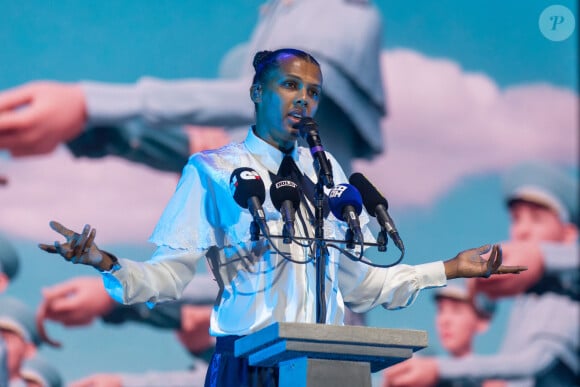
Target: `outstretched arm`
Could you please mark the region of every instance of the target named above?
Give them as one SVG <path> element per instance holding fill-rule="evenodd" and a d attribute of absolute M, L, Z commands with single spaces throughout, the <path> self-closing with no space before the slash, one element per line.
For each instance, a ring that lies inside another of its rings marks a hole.
<path fill-rule="evenodd" d="M 149 78 L 143 78 L 134 85 L 120 85 L 90 82 L 71 84 L 52 82 L 33 82 L 0 93 L 0 149 L 7 149 L 15 156 L 24 156 L 51 152 L 60 144 L 75 139 L 88 127 L 123 126 L 136 119 L 152 127 L 165 127 L 185 124 L 217 126 L 249 125 L 253 120 L 253 108 L 247 92 L 251 79 L 202 80 L 194 79 L 174 81 L 166 81 Z"/>
<path fill-rule="evenodd" d="M 518 273 L 527 269 L 523 266 L 502 266 L 502 260 L 501 249 L 497 246 L 486 245 L 481 247 L 463 251 L 455 257 L 444 262 L 438 261 L 414 266 L 401 264 L 390 268 L 372 268 L 361 262 L 355 262 L 347 258 L 341 259 L 339 284 L 345 301 L 351 309 L 357 312 L 364 312 L 378 305 L 391 309 L 403 308 L 412 304 L 421 290 L 426 288 L 444 286 L 447 279 L 462 277 L 487 277 L 498 274 Z M 489 253 L 489 258 L 484 260 L 484 256 Z"/>
<path fill-rule="evenodd" d="M 390 367 L 385 371 L 384 384 L 389 387 L 421 387 L 434 386 L 441 381 L 459 381 L 475 383 L 488 379 L 519 380 L 530 378 L 544 370 L 549 369 L 556 359 L 556 352 L 548 342 L 544 347 L 539 343 L 535 345 L 525 348 L 516 353 L 481 356 L 471 356 L 464 358 L 414 357 L 408 360 Z"/>
<path fill-rule="evenodd" d="M 63 256 L 66 260 L 75 263 L 93 266 L 102 273 L 106 290 L 113 299 L 124 304 L 146 303 L 150 308 L 157 302 L 179 299 L 183 290 L 191 280 L 195 272 L 197 261 L 204 256 L 207 250 L 200 250 L 174 249 L 163 245 L 157 249 L 150 261 L 146 262 L 138 262 L 127 259 L 118 260 L 111 254 L 99 249 L 94 242 L 96 232 L 89 225 L 85 226 L 81 234 L 72 231 L 55 221 L 50 221 L 51 227 L 66 238 L 66 243 L 56 241 L 53 245 L 39 244 L 40 248 L 45 251 Z"/>
<path fill-rule="evenodd" d="M 144 164 L 159 170 L 180 173 L 192 154 L 205 150 L 218 148 L 231 141 L 225 130 L 220 127 L 205 127 L 188 125 L 165 128 L 161 130 L 146 125 L 141 122 L 130 122 L 124 125 L 104 126 L 82 132 L 78 137 L 67 143 L 69 149 L 75 157 L 99 158 L 112 155 L 137 163 Z"/>

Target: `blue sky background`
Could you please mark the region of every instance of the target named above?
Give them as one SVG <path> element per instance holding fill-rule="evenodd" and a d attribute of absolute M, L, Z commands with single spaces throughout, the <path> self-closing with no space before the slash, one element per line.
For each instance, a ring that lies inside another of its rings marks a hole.
<path fill-rule="evenodd" d="M 23 2 L 3 2 L 0 16 L 0 90 L 36 79 L 51 79 L 67 81 L 86 79 L 131 83 L 143 74 L 172 79 L 187 77 L 215 77 L 221 56 L 230 48 L 248 37 L 257 18 L 257 10 L 262 1 L 252 0 L 208 1 L 158 1 L 86 2 L 70 1 L 49 2 L 31 0 Z M 552 4 L 561 4 L 572 10 L 578 23 L 577 1 L 469 1 L 454 0 L 439 1 L 415 0 L 411 1 L 377 1 L 384 23 L 383 47 L 388 50 L 400 48 L 411 49 L 429 57 L 445 58 L 458 64 L 465 71 L 485 74 L 502 89 L 524 84 L 547 83 L 578 94 L 577 28 L 571 37 L 561 43 L 548 40 L 539 31 L 538 18 L 543 9 Z M 429 206 L 398 208 L 396 202 L 391 201 L 391 211 L 408 249 L 406 263 L 420 263 L 453 256 L 461 249 L 507 238 L 507 216 L 500 197 L 500 179 L 497 172 L 483 171 L 462 179 Z M 188 366 L 189 358 L 171 334 L 137 326 L 107 327 L 97 322 L 93 327 L 66 330 L 51 323 L 49 330 L 66 343 L 63 350 L 42 349 L 43 353 L 59 366 L 68 381 L 96 372 L 106 372 L 180 369 Z M 39 253 L 35 244 L 40 241 L 12 234 L 10 226 L 3 226 L 0 231 L 12 237 L 23 259 L 23 271 L 8 293 L 23 298 L 33 306 L 40 300 L 39 288 L 77 275 L 93 275 L 88 268 L 74 267 Z M 399 311 L 373 310 L 370 315 L 370 326 L 428 330 L 433 351 L 440 352 L 433 325 L 433 306 L 430 292 L 424 292 L 410 309 Z M 497 350 L 510 303 L 502 303 L 497 317 L 490 331 L 477 341 L 477 349 L 484 354 Z M 151 245 L 143 244 L 112 244 L 106 247 L 122 256 L 145 257 L 151 253 Z M 10 176 L 10 169 L 20 163 L 6 158 L 0 161 L 0 173 Z M 571 172 L 577 172 L 577 158 L 563 162 Z M 6 193 L 0 192 L 0 219 L 3 215 L 2 198 Z M 19 222 L 23 219 L 9 219 L 2 224 Z M 395 251 L 389 251 L 389 260 L 396 257 Z M 34 214 L 27 214 L 27 222 L 34 218 Z M 388 191 L 397 190 L 395 183 Z"/>

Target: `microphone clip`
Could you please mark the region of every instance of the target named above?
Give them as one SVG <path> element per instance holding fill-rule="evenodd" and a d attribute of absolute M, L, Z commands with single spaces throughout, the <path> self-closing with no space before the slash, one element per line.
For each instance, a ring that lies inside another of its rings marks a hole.
<path fill-rule="evenodd" d="M 282 232 L 283 239 L 283 243 L 285 244 L 289 244 L 291 243 L 294 236 L 294 231 L 292 227 L 291 229 L 291 226 L 287 224 L 284 224 L 283 229 L 283 234 Z"/>
<path fill-rule="evenodd" d="M 354 242 L 354 234 L 350 228 L 348 229 L 347 229 L 345 233 L 346 247 L 348 249 L 354 249 L 355 245 Z"/>
<path fill-rule="evenodd" d="M 256 221 L 252 221 L 250 224 L 250 236 L 251 236 L 250 240 L 253 241 L 257 241 L 259 240 L 260 232 L 260 228 L 257 222 Z"/>
<path fill-rule="evenodd" d="M 360 244 L 365 242 L 359 238 L 361 237 L 355 237 L 355 234 L 351 228 L 349 227 L 345 232 L 345 234 L 346 248 L 351 250 L 355 248 L 355 244 L 359 243 Z"/>
<path fill-rule="evenodd" d="M 387 236 L 387 230 L 383 227 L 381 227 L 381 229 L 378 234 L 377 237 L 377 247 L 379 252 L 386 252 L 387 250 L 388 239 Z"/>

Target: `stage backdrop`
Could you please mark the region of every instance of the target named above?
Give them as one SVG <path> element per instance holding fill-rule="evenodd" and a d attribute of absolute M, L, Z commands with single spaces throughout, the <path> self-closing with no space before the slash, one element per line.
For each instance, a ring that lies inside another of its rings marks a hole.
<path fill-rule="evenodd" d="M 559 162 L 572 172 L 577 170 L 578 85 L 577 30 L 565 41 L 551 41 L 541 31 L 537 20 L 551 1 L 420 1 L 377 1 L 384 22 L 382 62 L 389 113 L 383 124 L 388 151 L 376 159 L 355 164 L 387 195 L 392 213 L 408 249 L 404 263 L 416 264 L 450 257 L 460 250 L 507 238 L 507 215 L 500 197 L 499 172 L 520 161 L 536 158 Z M 230 47 L 247 39 L 258 16 L 261 0 L 197 1 L 50 2 L 31 0 L 23 2 L 3 2 L 0 14 L 0 90 L 36 79 L 71 81 L 86 79 L 131 83 L 144 74 L 171 79 L 187 77 L 216 77 L 220 60 Z M 146 241 L 174 187 L 178 176 L 156 172 L 148 168 L 115 159 L 92 161 L 73 159 L 63 147 L 51 155 L 13 160 L 5 153 L 0 156 L 0 175 L 8 176 L 9 184 L 0 188 L 0 232 L 11 239 L 23 259 L 22 272 L 8 292 L 36 307 L 43 287 L 78 275 L 96 275 L 91 269 L 63 263 L 58 257 L 42 253 L 35 244 L 56 239 L 47 224 L 53 218 L 79 230 L 85 222 L 97 227 L 100 246 L 127 258 L 146 259 L 153 249 Z M 96 372 L 132 372 L 183 369 L 191 362 L 172 334 L 134 325 L 111 327 L 98 322 L 87 328 L 67 329 L 49 323 L 48 330 L 65 344 L 61 350 L 40 349 L 61 371 L 68 382 Z M 434 330 L 434 308 L 431 291 L 424 292 L 410 309 L 399 311 L 374 310 L 370 315 L 370 326 L 423 329 L 429 332 L 431 352 L 442 352 Z M 477 351 L 490 354 L 499 347 L 509 303 L 502 303 L 491 330 L 477 341 Z M 558 1 L 572 11 L 579 22 L 576 1 Z M 387 263 L 398 257 L 393 246 L 380 262 Z"/>

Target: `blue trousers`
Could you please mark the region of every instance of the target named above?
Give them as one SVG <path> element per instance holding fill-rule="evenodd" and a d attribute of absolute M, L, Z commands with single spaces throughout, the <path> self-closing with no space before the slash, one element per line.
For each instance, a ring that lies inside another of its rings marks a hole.
<path fill-rule="evenodd" d="M 279 372 L 277 367 L 258 367 L 250 366 L 247 358 L 237 358 L 234 354 L 234 342 L 243 336 L 225 336 L 217 338 L 215 351 L 211 359 L 207 372 L 205 382 L 205 387 L 278 387 L 278 376 Z"/>

